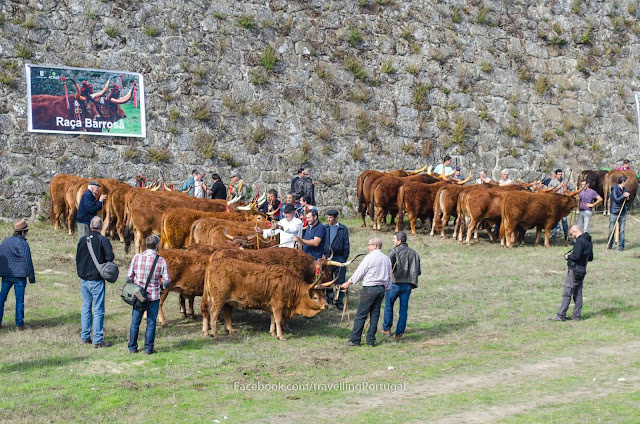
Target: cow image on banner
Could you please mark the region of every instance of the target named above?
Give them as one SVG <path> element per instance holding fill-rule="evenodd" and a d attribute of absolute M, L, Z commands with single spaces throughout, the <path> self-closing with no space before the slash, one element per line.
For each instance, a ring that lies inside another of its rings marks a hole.
<path fill-rule="evenodd" d="M 144 87 L 142 74 L 129 72 L 65 67 L 57 67 L 26 64 L 28 112 L 28 132 L 100 135 L 107 136 L 146 137 Z"/>

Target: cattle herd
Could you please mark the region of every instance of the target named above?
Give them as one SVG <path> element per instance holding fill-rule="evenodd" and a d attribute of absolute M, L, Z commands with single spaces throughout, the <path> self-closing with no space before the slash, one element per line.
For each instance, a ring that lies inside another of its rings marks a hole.
<path fill-rule="evenodd" d="M 170 291 L 179 293 L 181 314 L 194 318 L 193 299 L 201 295 L 202 331 L 217 337 L 216 321 L 222 311 L 226 330 L 232 333 L 231 314 L 233 309 L 261 309 L 271 314 L 271 334 L 283 340 L 282 325 L 296 314 L 311 317 L 327 307 L 323 290 L 333 285 L 333 267 L 350 265 L 324 258 L 317 260 L 297 249 L 279 247 L 279 236 L 264 239 L 254 228 L 269 228 L 269 217 L 257 211 L 264 197 L 256 197 L 248 206 L 233 200 L 199 199 L 177 191 L 133 187 L 114 179 L 96 179 L 102 185 L 96 196 L 108 194 L 100 212 L 104 222 L 102 234 L 123 242 L 127 253 L 133 245 L 137 253 L 145 251 L 145 238 L 153 233 L 161 236 L 160 254 L 167 260 L 171 284 L 162 294 L 158 318 L 163 326 L 167 323 L 161 307 Z M 469 244 L 473 233 L 477 239 L 479 229 L 485 228 L 493 242 L 492 226 L 499 225 L 501 242 L 511 248 L 516 241 L 523 241 L 525 230 L 536 227 L 536 245 L 541 232 L 545 230 L 545 246 L 549 247 L 549 234 L 559 221 L 577 207 L 579 190 L 556 193 L 561 186 L 549 190 L 537 182 L 527 183 L 519 181 L 503 187 L 493 182 L 465 186 L 471 177 L 461 181 L 451 179 L 445 175 L 435 175 L 425 168 L 414 171 L 365 171 L 357 178 L 357 194 L 363 227 L 368 213 L 374 230 L 381 230 L 389 213 L 397 231 L 402 229 L 404 216 L 408 214 L 412 234 L 416 235 L 416 219 L 431 220 L 431 236 L 438 232 L 444 237 L 449 217 L 455 217 L 453 236 Z M 58 173 L 50 182 L 50 221 L 57 231 L 66 225 L 70 235 L 74 232 L 77 207 L 90 179 Z M 583 171 L 577 181 L 584 180 L 605 199 L 612 186 L 622 174 L 629 178 L 628 190 L 635 198 L 639 181 L 632 171 Z"/>
<path fill-rule="evenodd" d="M 324 258 L 316 260 L 300 250 L 279 247 L 279 237 L 264 238 L 255 232 L 255 227 L 269 228 L 268 217 L 257 212 L 265 197 L 256 198 L 246 206 L 236 201 L 199 199 L 177 191 L 157 190 L 131 186 L 113 179 L 95 179 L 102 185 L 96 196 L 107 195 L 100 212 L 104 221 L 102 233 L 124 243 L 127 252 L 133 244 L 138 253 L 145 250 L 145 237 L 158 233 L 161 237 L 160 255 L 168 262 L 170 287 L 162 293 L 158 318 L 163 326 L 167 323 L 161 307 L 170 291 L 179 293 L 182 314 L 194 317 L 193 303 L 196 296 L 202 296 L 203 333 L 209 334 L 209 319 L 213 316 L 213 324 L 222 310 L 226 327 L 231 333 L 231 310 L 247 308 L 264 310 L 271 314 L 272 322 L 270 333 L 283 340 L 282 324 L 296 314 L 311 317 L 327 307 L 323 290 L 333 284 L 331 267 L 349 265 Z M 73 235 L 78 205 L 82 194 L 86 191 L 89 179 L 59 173 L 50 181 L 50 221 L 57 230 L 65 224 Z M 215 337 L 217 332 L 214 324 L 212 333 Z"/>
<path fill-rule="evenodd" d="M 553 188 L 546 188 L 539 182 L 526 183 L 520 181 L 502 186 L 495 182 L 468 185 L 464 185 L 470 178 L 460 181 L 453 179 L 446 175 L 431 174 L 430 169 L 422 175 L 426 167 L 413 171 L 396 170 L 385 172 L 366 170 L 357 178 L 357 193 L 359 209 L 362 219 L 362 227 L 366 226 L 365 216 L 370 215 L 373 230 L 381 230 L 387 214 L 391 214 L 391 223 L 397 231 L 402 229 L 404 215 L 408 214 L 412 235 L 416 235 L 416 221 L 419 217 L 424 224 L 427 218 L 431 221 L 431 236 L 438 232 L 445 238 L 445 228 L 450 218 L 455 216 L 453 237 L 470 244 L 472 233 L 478 238 L 478 230 L 484 227 L 492 241 L 496 238 L 490 229 L 497 224 L 500 229 L 499 236 L 503 245 L 511 248 L 516 241 L 523 242 L 526 230 L 536 227 L 536 246 L 539 242 L 541 232 L 545 230 L 545 246 L 550 247 L 549 239 L 551 231 L 562 218 L 578 207 L 578 196 L 581 190 L 557 193 L 563 185 Z M 578 178 L 578 183 L 584 180 L 605 199 L 605 214 L 608 210 L 608 195 L 612 186 L 616 184 L 620 176 L 625 175 L 628 179 L 627 187 L 632 199 L 637 195 L 638 179 L 633 171 L 616 171 L 583 171 Z"/>

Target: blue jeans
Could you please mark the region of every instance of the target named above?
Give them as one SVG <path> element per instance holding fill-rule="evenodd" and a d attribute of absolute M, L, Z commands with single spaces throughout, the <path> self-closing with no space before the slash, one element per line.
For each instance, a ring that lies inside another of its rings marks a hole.
<path fill-rule="evenodd" d="M 145 335 L 145 341 L 144 350 L 147 352 L 152 352 L 154 348 L 155 333 L 156 327 L 156 321 L 159 309 L 159 300 L 147 302 L 147 321 Z M 130 327 L 130 331 L 128 347 L 129 351 L 138 351 L 138 341 L 139 327 L 145 310 L 139 310 L 135 308 L 132 308 L 132 321 Z"/>
<path fill-rule="evenodd" d="M 399 318 L 397 324 L 395 334 L 400 336 L 405 332 L 409 300 L 413 286 L 407 283 L 402 283 L 400 284 L 392 284 L 392 288 L 386 292 L 385 301 L 385 307 L 383 324 L 382 328 L 386 331 L 390 330 L 393 324 L 393 310 L 395 302 L 399 297 L 400 301 Z"/>
<path fill-rule="evenodd" d="M 15 319 L 16 327 L 20 327 L 24 325 L 24 296 L 26 284 L 26 277 L 2 277 L 2 284 L 0 294 L 0 325 L 2 322 L 4 311 L 4 306 L 8 296 L 8 294 L 12 286 L 14 287 L 14 292 L 16 299 L 16 317 Z"/>
<path fill-rule="evenodd" d="M 612 236 L 615 226 L 616 220 L 618 220 L 619 229 L 619 241 L 618 250 L 624 250 L 625 244 L 625 228 L 627 212 L 623 211 L 620 215 L 618 219 L 618 214 L 610 213 L 609 216 L 609 237 L 611 237 L 611 241 L 608 246 L 609 249 L 611 249 L 613 245 L 614 239 Z"/>
<path fill-rule="evenodd" d="M 557 232 L 560 230 L 560 226 L 562 225 L 562 227 L 565 237 L 566 240 L 568 236 L 568 224 L 567 217 L 563 217 L 558 223 L 556 227 L 552 230 L 551 235 L 551 237 L 556 237 Z"/>
<path fill-rule="evenodd" d="M 103 326 L 105 306 L 105 284 L 104 280 L 81 280 L 82 307 L 81 312 L 81 340 L 85 341 L 89 341 L 91 336 L 91 330 L 93 325 L 93 344 L 103 343 Z M 92 310 L 92 303 L 93 305 L 93 313 Z"/>

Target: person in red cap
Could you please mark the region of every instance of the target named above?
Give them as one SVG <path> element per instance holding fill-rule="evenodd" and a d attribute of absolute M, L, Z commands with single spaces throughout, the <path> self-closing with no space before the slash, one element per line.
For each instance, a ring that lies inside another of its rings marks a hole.
<path fill-rule="evenodd" d="M 2 277 L 2 283 L 0 293 L 0 329 L 2 326 L 2 322 L 5 304 L 9 291 L 13 286 L 16 299 L 16 315 L 15 322 L 17 331 L 24 331 L 24 296 L 27 277 L 31 283 L 36 283 L 33 264 L 29 245 L 26 240 L 26 235 L 29 229 L 28 223 L 24 220 L 20 220 L 14 224 L 14 232 L 13 236 L 6 238 L 0 245 L 0 277 Z"/>

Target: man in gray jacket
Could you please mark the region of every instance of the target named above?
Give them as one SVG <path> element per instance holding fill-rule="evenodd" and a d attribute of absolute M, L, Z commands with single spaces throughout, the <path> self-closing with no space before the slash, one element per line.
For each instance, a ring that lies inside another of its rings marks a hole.
<path fill-rule="evenodd" d="M 404 231 L 399 231 L 394 234 L 393 241 L 395 246 L 390 250 L 389 255 L 392 265 L 392 271 L 393 283 L 391 289 L 387 291 L 385 298 L 385 307 L 383 325 L 383 334 L 391 337 L 391 328 L 393 324 L 393 310 L 396 299 L 400 299 L 399 317 L 396 328 L 394 339 L 398 341 L 401 340 L 406 327 L 409 299 L 412 289 L 418 287 L 418 277 L 421 273 L 419 255 L 406 244 L 407 236 Z"/>

